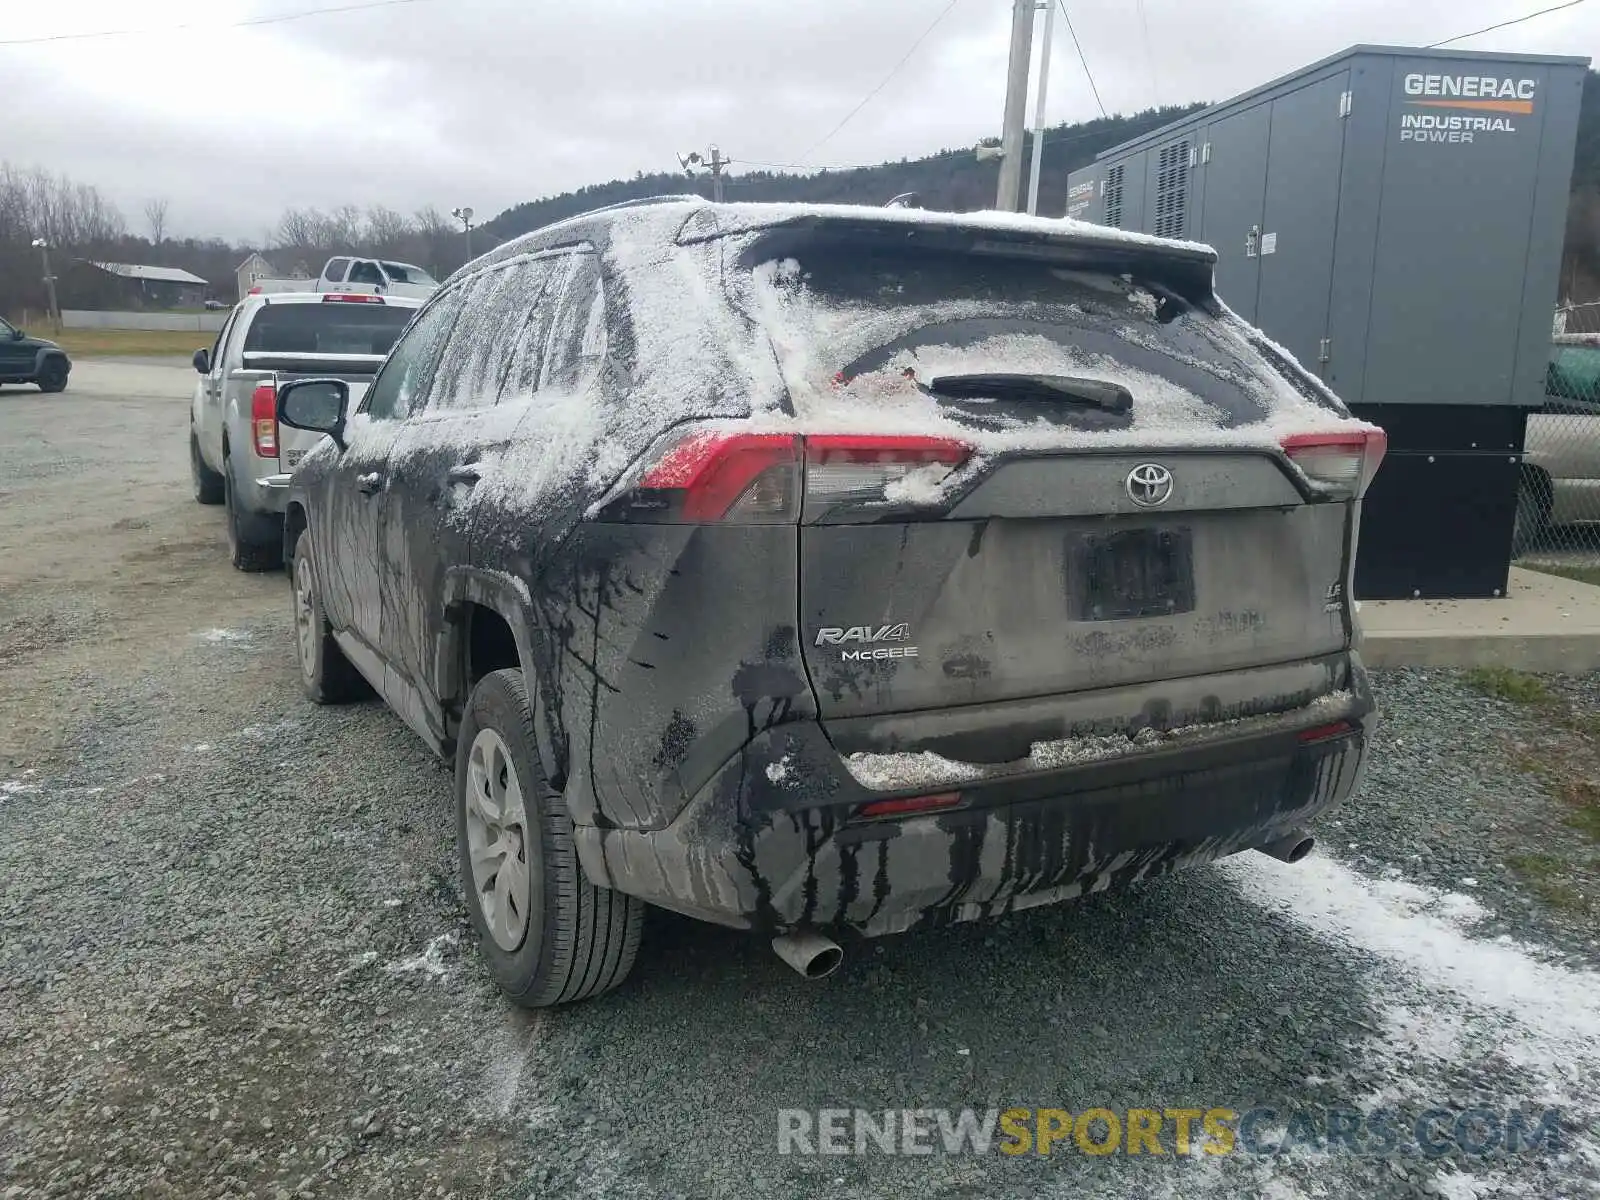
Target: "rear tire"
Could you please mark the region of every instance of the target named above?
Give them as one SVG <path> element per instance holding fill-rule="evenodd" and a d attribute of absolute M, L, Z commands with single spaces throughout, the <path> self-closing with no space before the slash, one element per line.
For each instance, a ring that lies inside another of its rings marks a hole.
<path fill-rule="evenodd" d="M 66 363 L 58 358 L 47 359 L 35 382 L 42 393 L 61 393 L 67 388 L 70 367 Z"/>
<path fill-rule="evenodd" d="M 225 498 L 223 476 L 206 465 L 200 451 L 196 432 L 191 424 L 190 448 L 192 488 L 194 498 L 198 504 L 214 506 L 223 503 Z"/>
<path fill-rule="evenodd" d="M 304 690 L 309 698 L 320 705 L 340 704 L 364 698 L 371 693 L 370 686 L 342 652 L 325 617 L 316 576 L 309 532 L 302 532 L 296 542 L 291 572 L 297 655 Z"/>
<path fill-rule="evenodd" d="M 639 899 L 589 884 L 577 859 L 572 824 L 561 795 L 548 784 L 539 759 L 522 671 L 500 670 L 485 677 L 471 693 L 458 736 L 455 790 L 458 850 L 463 891 L 483 957 L 501 990 L 517 1005 L 539 1008 L 590 998 L 620 985 L 632 968 L 640 943 L 644 905 Z"/>
<path fill-rule="evenodd" d="M 242 530 L 235 491 L 231 456 L 225 453 L 223 474 L 224 500 L 230 561 L 239 570 L 252 573 L 261 573 L 280 569 L 283 565 L 281 540 L 251 541 Z"/>

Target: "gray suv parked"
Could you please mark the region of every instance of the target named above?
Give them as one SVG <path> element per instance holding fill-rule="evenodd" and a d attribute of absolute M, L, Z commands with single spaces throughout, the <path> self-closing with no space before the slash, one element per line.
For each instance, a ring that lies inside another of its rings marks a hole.
<path fill-rule="evenodd" d="M 285 526 L 304 686 L 321 703 L 375 689 L 440 754 L 453 756 L 461 874 L 484 956 L 507 995 L 530 1006 L 580 999 L 618 984 L 635 958 L 644 902 L 771 936 L 781 956 L 810 976 L 832 970 L 845 932 L 870 936 L 1026 909 L 1256 847 L 1293 861 L 1310 849 L 1305 824 L 1357 787 L 1373 716 L 1349 589 L 1361 497 L 1385 448 L 1382 432 L 1351 419 L 1335 397 L 1216 300 L 1208 249 L 1028 218 L 672 201 L 596 212 L 526 236 L 474 262 L 427 302 L 352 415 L 345 381 L 292 380 L 277 391 L 282 423 L 332 435 L 306 455 L 291 483 Z"/>

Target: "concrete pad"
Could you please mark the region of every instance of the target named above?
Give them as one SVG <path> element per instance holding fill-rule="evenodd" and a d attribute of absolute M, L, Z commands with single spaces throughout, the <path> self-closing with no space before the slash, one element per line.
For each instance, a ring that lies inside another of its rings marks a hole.
<path fill-rule="evenodd" d="M 1583 673 L 1600 670 L 1600 587 L 1513 566 L 1505 599 L 1362 601 L 1360 617 L 1365 633 L 1363 660 L 1373 667 L 1454 667 L 1499 666 L 1532 672 Z"/>

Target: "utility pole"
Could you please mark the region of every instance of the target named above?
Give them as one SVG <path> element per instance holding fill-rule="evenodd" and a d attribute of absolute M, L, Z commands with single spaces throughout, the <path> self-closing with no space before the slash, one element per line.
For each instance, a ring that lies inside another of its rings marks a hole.
<path fill-rule="evenodd" d="M 1026 119 L 1028 73 L 1030 67 L 1036 0 L 1014 0 L 1012 37 L 1010 50 L 998 190 L 996 207 L 1001 211 L 1019 211 L 1022 159 Z"/>
<path fill-rule="evenodd" d="M 471 236 L 474 211 L 471 207 L 458 207 L 452 210 L 452 215 L 462 223 L 464 233 L 466 261 L 472 262 L 472 241 Z"/>
<path fill-rule="evenodd" d="M 1028 193 L 1027 214 L 1037 215 L 1046 114 L 1046 105 L 1053 36 L 1054 0 L 1043 0 L 1042 7 L 1045 14 L 1043 41 L 1040 56 L 1040 75 L 1038 87 L 1032 146 L 1032 158 Z"/>
<path fill-rule="evenodd" d="M 726 161 L 722 158 L 719 147 L 712 145 L 709 149 L 710 158 L 709 165 L 713 183 L 713 201 L 719 204 L 723 202 L 723 169 L 726 165 Z"/>
<path fill-rule="evenodd" d="M 41 251 L 43 279 L 47 292 L 48 309 L 53 331 L 60 333 L 61 319 L 56 290 L 56 278 L 51 269 L 49 257 L 50 244 L 43 238 L 33 239 L 32 245 Z"/>
<path fill-rule="evenodd" d="M 724 197 L 723 187 L 724 171 L 733 161 L 723 157 L 718 146 L 712 144 L 704 155 L 697 151 L 678 155 L 680 164 L 689 177 L 694 177 L 697 168 L 703 167 L 708 170 L 712 179 L 713 193 L 713 202 L 721 204 Z"/>

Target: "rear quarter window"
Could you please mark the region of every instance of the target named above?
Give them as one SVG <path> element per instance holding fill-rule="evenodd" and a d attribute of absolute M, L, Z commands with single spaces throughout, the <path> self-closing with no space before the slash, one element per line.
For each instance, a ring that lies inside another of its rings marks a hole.
<path fill-rule="evenodd" d="M 487 270 L 465 285 L 463 311 L 443 350 L 428 402 L 428 408 L 458 409 L 489 407 L 499 403 L 513 364 L 523 350 L 551 269 L 548 262 L 525 260 Z"/>

